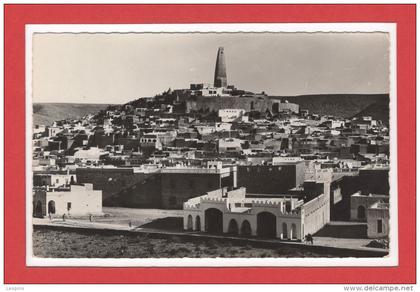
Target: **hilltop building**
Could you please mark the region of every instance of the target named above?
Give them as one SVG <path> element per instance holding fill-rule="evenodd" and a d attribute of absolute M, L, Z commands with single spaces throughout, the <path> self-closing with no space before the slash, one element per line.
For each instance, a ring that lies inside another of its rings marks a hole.
<path fill-rule="evenodd" d="M 186 101 L 186 112 L 206 112 L 211 111 L 218 112 L 219 110 L 230 109 L 248 112 L 252 111 L 267 112 L 274 114 L 278 114 L 284 112 L 290 112 L 295 114 L 299 114 L 299 105 L 291 103 L 274 96 L 267 96 L 264 92 L 257 94 L 247 91 L 238 89 L 234 86 L 227 83 L 227 77 L 225 55 L 224 48 L 220 47 L 217 54 L 213 86 L 203 83 L 190 85 L 190 90 L 185 91 L 179 90 L 182 94 L 187 96 Z"/>
<path fill-rule="evenodd" d="M 221 87 L 227 87 L 227 81 L 226 66 L 224 52 L 224 48 L 220 47 L 218 50 L 216 62 L 215 72 L 214 81 L 214 86 L 218 88 Z"/>

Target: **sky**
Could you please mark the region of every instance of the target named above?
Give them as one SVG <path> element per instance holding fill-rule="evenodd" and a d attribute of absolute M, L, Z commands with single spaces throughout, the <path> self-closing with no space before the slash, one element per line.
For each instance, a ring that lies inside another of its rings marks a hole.
<path fill-rule="evenodd" d="M 217 49 L 224 46 L 228 83 L 245 90 L 283 96 L 310 94 L 346 94 L 355 93 L 366 94 L 389 93 L 389 34 L 379 33 L 185 33 L 77 34 L 66 33 L 58 34 L 39 33 L 33 35 L 32 69 L 33 102 L 105 103 L 112 104 L 124 103 L 137 98 L 151 96 L 169 89 L 189 88 L 190 83 L 213 83 Z"/>

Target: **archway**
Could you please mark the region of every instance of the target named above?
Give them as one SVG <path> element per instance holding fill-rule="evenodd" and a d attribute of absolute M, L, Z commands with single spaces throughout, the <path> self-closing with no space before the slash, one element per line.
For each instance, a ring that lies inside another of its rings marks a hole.
<path fill-rule="evenodd" d="M 360 219 L 365 219 L 366 217 L 366 211 L 364 206 L 359 206 L 357 210 L 357 218 Z"/>
<path fill-rule="evenodd" d="M 193 230 L 193 219 L 191 215 L 188 215 L 187 224 L 187 230 L 191 230 L 189 231 Z"/>
<path fill-rule="evenodd" d="M 246 236 L 250 236 L 251 234 L 251 228 L 250 223 L 246 220 L 245 219 L 242 223 L 241 228 L 241 235 Z"/>
<path fill-rule="evenodd" d="M 41 217 L 43 216 L 42 207 L 42 203 L 39 199 L 36 203 L 35 208 L 35 217 Z"/>
<path fill-rule="evenodd" d="M 276 223 L 276 216 L 271 213 L 267 212 L 262 212 L 257 215 L 257 235 L 261 237 L 271 238 L 275 238 L 276 236 L 276 228 L 277 230 Z"/>
<path fill-rule="evenodd" d="M 223 215 L 221 211 L 217 209 L 213 208 L 210 208 L 205 211 L 205 221 L 206 231 L 210 233 L 223 233 Z"/>
<path fill-rule="evenodd" d="M 238 225 L 235 219 L 231 219 L 228 226 L 228 233 L 230 234 L 237 235 L 239 230 Z"/>
<path fill-rule="evenodd" d="M 297 230 L 296 225 L 294 222 L 291 226 L 291 238 L 293 239 L 297 239 Z"/>
<path fill-rule="evenodd" d="M 48 202 L 48 214 L 55 214 L 56 212 L 55 203 L 56 202 L 52 200 Z"/>
<path fill-rule="evenodd" d="M 201 221 L 200 216 L 197 215 L 196 217 L 195 224 L 196 231 L 201 231 Z"/>
<path fill-rule="evenodd" d="M 288 230 L 287 225 L 288 224 L 284 223 L 282 225 L 283 233 L 282 231 L 283 237 L 283 239 L 287 239 L 288 237 Z"/>

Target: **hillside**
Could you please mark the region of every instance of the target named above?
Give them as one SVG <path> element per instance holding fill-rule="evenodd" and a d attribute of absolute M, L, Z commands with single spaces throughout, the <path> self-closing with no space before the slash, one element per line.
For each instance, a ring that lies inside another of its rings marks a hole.
<path fill-rule="evenodd" d="M 380 120 L 384 122 L 384 124 L 389 125 L 389 100 L 381 100 L 371 104 L 361 111 L 355 115 L 353 116 L 356 117 L 367 116 L 371 116 L 375 119 Z"/>
<path fill-rule="evenodd" d="M 336 95 L 307 95 L 287 97 L 287 101 L 299 104 L 301 109 L 307 109 L 311 113 L 326 115 L 333 115 L 341 117 L 349 118 L 362 113 L 365 109 L 369 108 L 365 113 L 376 117 L 380 117 L 388 119 L 386 113 L 389 111 L 384 107 L 378 108 L 374 105 L 389 105 L 389 95 L 387 94 L 364 95 L 360 94 L 338 94 Z"/>
<path fill-rule="evenodd" d="M 65 103 L 33 103 L 33 121 L 34 125 L 51 125 L 54 121 L 61 120 L 71 118 L 77 119 L 91 113 L 95 114 L 99 111 L 106 108 L 109 105 L 105 104 L 87 104 Z"/>

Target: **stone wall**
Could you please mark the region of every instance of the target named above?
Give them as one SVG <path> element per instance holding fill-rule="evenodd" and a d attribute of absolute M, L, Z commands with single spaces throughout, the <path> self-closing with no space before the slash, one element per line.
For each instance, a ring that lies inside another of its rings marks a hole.
<path fill-rule="evenodd" d="M 119 192 L 115 194 L 111 197 L 106 200 L 107 204 L 115 206 L 127 207 L 134 208 L 161 208 L 161 173 L 154 173 L 150 174 L 141 181 L 134 184 L 129 187 L 123 189 Z"/>
<path fill-rule="evenodd" d="M 291 103 L 285 103 L 278 99 L 271 97 L 262 95 L 258 96 L 242 97 L 244 96 L 212 97 L 205 96 L 197 97 L 193 97 L 186 102 L 186 112 L 211 111 L 217 112 L 220 109 L 224 109 L 228 108 L 233 109 L 242 109 L 248 112 L 253 111 L 257 111 L 264 112 L 268 110 L 274 113 L 288 111 L 299 113 L 299 105 Z"/>
<path fill-rule="evenodd" d="M 238 166 L 238 187 L 246 187 L 248 193 L 271 194 L 278 194 L 285 193 L 290 189 L 303 184 L 304 178 L 304 163 L 293 165 L 286 165 L 266 166 L 262 165 L 252 166 Z"/>
<path fill-rule="evenodd" d="M 77 168 L 76 171 L 77 183 L 92 183 L 95 190 L 103 190 L 103 202 L 104 206 L 115 206 L 115 201 L 113 204 L 109 199 L 113 196 L 119 194 L 123 190 L 129 188 L 138 183 L 143 181 L 152 174 L 146 173 L 136 173 L 130 168 L 109 168 L 111 169 L 103 168 Z"/>
<path fill-rule="evenodd" d="M 162 208 L 173 209 L 182 209 L 184 202 L 191 198 L 204 195 L 206 192 L 218 189 L 221 187 L 221 178 L 220 174 L 214 173 L 201 173 L 197 174 L 193 173 L 161 173 Z"/>

